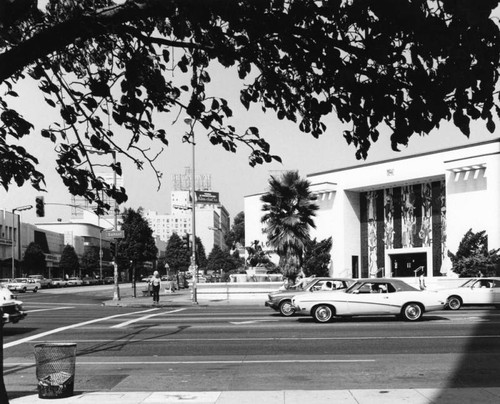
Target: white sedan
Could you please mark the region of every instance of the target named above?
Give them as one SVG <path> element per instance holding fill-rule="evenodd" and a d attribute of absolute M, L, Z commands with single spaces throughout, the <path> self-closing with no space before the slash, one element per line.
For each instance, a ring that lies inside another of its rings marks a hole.
<path fill-rule="evenodd" d="M 7 287 L 10 291 L 21 292 L 33 291 L 35 293 L 41 288 L 41 284 L 37 281 L 33 279 L 25 278 L 15 278 L 7 283 Z"/>
<path fill-rule="evenodd" d="M 317 322 L 324 323 L 329 321 L 336 317 L 342 317 L 380 315 L 397 315 L 408 321 L 415 321 L 420 320 L 424 312 L 444 309 L 445 299 L 441 293 L 434 291 L 419 290 L 398 279 L 373 278 L 359 280 L 346 290 L 334 293 L 322 291 L 297 295 L 292 300 L 292 304 L 297 314 L 311 315 Z"/>
<path fill-rule="evenodd" d="M 490 277 L 483 277 L 479 278 L 470 279 L 457 288 L 447 289 L 441 291 L 446 294 L 446 308 L 453 310 L 457 310 L 464 305 L 493 305 L 500 309 L 500 278 Z"/>

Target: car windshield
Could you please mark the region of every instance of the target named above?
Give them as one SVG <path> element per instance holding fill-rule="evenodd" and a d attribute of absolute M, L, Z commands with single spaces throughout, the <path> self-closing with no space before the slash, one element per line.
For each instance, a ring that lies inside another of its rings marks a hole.
<path fill-rule="evenodd" d="M 25 279 L 17 278 L 16 277 L 15 282 L 25 283 L 28 281 Z"/>
<path fill-rule="evenodd" d="M 477 279 L 470 279 L 468 280 L 459 287 L 471 287 L 476 280 Z"/>

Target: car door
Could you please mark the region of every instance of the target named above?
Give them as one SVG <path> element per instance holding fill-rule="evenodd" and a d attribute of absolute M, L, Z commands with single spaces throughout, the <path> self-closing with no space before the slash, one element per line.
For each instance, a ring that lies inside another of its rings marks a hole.
<path fill-rule="evenodd" d="M 479 279 L 473 282 L 469 288 L 465 288 L 463 296 L 462 296 L 464 304 L 493 304 L 494 300 L 494 288 L 492 288 L 489 280 L 483 279 Z"/>
<path fill-rule="evenodd" d="M 392 313 L 390 302 L 390 292 L 389 294 L 386 286 L 385 290 L 380 290 L 380 284 L 367 281 L 360 285 L 360 287 L 355 290 L 351 290 L 348 294 L 348 304 L 350 315 L 363 315 L 386 314 Z"/>
<path fill-rule="evenodd" d="M 493 303 L 496 305 L 500 305 L 500 280 L 494 279 L 492 280 L 491 281 L 492 285 Z"/>

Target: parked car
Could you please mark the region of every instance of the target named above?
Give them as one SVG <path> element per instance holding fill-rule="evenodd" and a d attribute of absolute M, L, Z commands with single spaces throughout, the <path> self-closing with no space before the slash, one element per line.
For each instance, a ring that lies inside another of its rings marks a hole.
<path fill-rule="evenodd" d="M 500 278 L 496 277 L 481 277 L 467 280 L 464 284 L 457 288 L 444 289 L 440 291 L 446 294 L 446 308 L 452 310 L 457 310 L 466 305 L 493 305 L 500 309 Z"/>
<path fill-rule="evenodd" d="M 113 284 L 114 282 L 114 277 L 104 277 L 103 279 L 103 283 L 106 284 Z"/>
<path fill-rule="evenodd" d="M 446 302 L 443 294 L 437 291 L 419 290 L 398 279 L 371 278 L 357 281 L 346 290 L 335 293 L 320 291 L 316 293 L 302 293 L 292 298 L 292 305 L 297 313 L 311 315 L 316 322 L 325 323 L 336 317 L 342 317 L 378 315 L 394 315 L 399 316 L 408 321 L 415 321 L 420 320 L 424 312 L 443 309 Z"/>
<path fill-rule="evenodd" d="M 347 278 L 318 277 L 316 278 L 312 278 L 302 286 L 289 288 L 284 290 L 279 290 L 268 294 L 268 299 L 265 303 L 265 306 L 279 312 L 284 316 L 292 316 L 294 312 L 291 301 L 294 296 L 300 293 L 308 293 L 323 290 L 344 290 L 355 282 L 355 280 Z"/>
<path fill-rule="evenodd" d="M 82 280 L 83 285 L 95 285 L 99 283 L 99 282 L 96 278 L 92 277 L 83 277 Z"/>
<path fill-rule="evenodd" d="M 15 291 L 24 293 L 28 291 L 33 291 L 35 294 L 41 287 L 39 282 L 33 279 L 25 278 L 16 278 L 7 283 L 7 288 L 12 291 Z"/>
<path fill-rule="evenodd" d="M 77 277 L 70 277 L 67 281 L 67 285 L 70 286 L 82 286 L 83 284 L 83 282 L 81 278 Z"/>
<path fill-rule="evenodd" d="M 68 286 L 66 280 L 62 278 L 52 278 L 51 285 L 51 287 L 64 287 Z"/>
<path fill-rule="evenodd" d="M 6 287 L 0 284 L 0 306 L 2 310 L 2 320 L 3 324 L 8 323 L 16 323 L 22 319 L 26 318 L 27 313 L 23 310 L 22 306 L 22 302 L 15 299 L 11 291 Z"/>
<path fill-rule="evenodd" d="M 51 279 L 46 278 L 42 275 L 29 275 L 28 278 L 39 282 L 41 286 L 41 288 L 49 288 L 51 285 Z"/>

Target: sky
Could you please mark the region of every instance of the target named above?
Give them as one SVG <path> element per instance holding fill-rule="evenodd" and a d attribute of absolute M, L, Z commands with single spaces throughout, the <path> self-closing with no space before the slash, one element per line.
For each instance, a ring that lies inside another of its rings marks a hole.
<path fill-rule="evenodd" d="M 378 142 L 372 145 L 366 161 L 358 161 L 355 157 L 355 147 L 347 145 L 342 135 L 344 127 L 333 115 L 325 121 L 328 128 L 325 134 L 318 139 L 299 131 L 298 124 L 280 120 L 270 111 L 263 113 L 258 104 L 253 104 L 248 111 L 239 103 L 239 91 L 242 86 L 234 69 L 215 68 L 211 72 L 212 81 L 210 91 L 229 100 L 233 113 L 233 119 L 230 123 L 242 131 L 250 126 L 258 127 L 262 136 L 270 143 L 271 153 L 279 155 L 283 161 L 252 167 L 248 164 L 249 150 L 242 145 L 236 153 L 227 152 L 220 146 L 214 146 L 209 142 L 201 128 L 196 133 L 195 162 L 196 174 L 211 174 L 212 190 L 219 193 L 221 202 L 229 212 L 232 220 L 236 214 L 244 209 L 244 196 L 266 192 L 269 175 L 279 175 L 279 171 L 296 170 L 304 177 L 308 174 L 450 148 L 498 138 L 498 134 L 490 134 L 483 124 L 474 126 L 469 139 L 451 124 L 443 124 L 441 128 L 426 136 L 414 135 L 410 140 L 410 144 L 399 152 L 392 151 L 387 131 L 382 130 Z M 13 184 L 8 191 L 0 188 L 0 209 L 10 210 L 20 206 L 35 205 L 35 196 L 43 195 L 47 204 L 45 218 L 37 218 L 34 209 L 21 212 L 23 221 L 31 223 L 53 222 L 59 219 L 66 221 L 70 219 L 70 208 L 49 203 L 70 203 L 72 198 L 55 171 L 55 156 L 54 145 L 39 135 L 39 130 L 58 118 L 58 113 L 46 105 L 34 83 L 25 81 L 18 90 L 22 96 L 12 102 L 11 106 L 18 108 L 26 118 L 35 124 L 36 131 L 21 143 L 38 157 L 40 163 L 38 169 L 46 175 L 46 192 L 40 193 L 27 184 L 20 188 Z M 156 161 L 157 169 L 163 173 L 160 189 L 153 171 L 147 166 L 141 171 L 121 157 L 117 157 L 124 167 L 124 183 L 129 199 L 122 207 L 157 211 L 160 215 L 170 213 L 170 193 L 172 189 L 172 175 L 184 173 L 186 168 L 192 166 L 192 145 L 181 142 L 184 128 L 178 119 L 174 124 L 175 116 L 157 116 L 157 128 L 163 127 L 167 132 L 169 143 Z M 119 133 L 111 122 L 111 129 Z"/>

